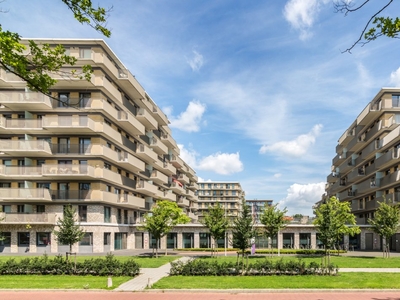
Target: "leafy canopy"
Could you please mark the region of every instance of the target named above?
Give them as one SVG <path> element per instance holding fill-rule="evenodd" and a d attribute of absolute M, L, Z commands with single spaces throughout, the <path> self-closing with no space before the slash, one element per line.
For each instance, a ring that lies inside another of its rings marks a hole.
<path fill-rule="evenodd" d="M 314 223 L 319 234 L 319 239 L 323 244 L 327 250 L 332 249 L 342 236 L 346 234 L 353 236 L 355 234 L 360 233 L 360 229 L 356 225 L 355 216 L 351 212 L 350 206 L 349 202 L 341 202 L 336 197 L 332 197 L 325 202 L 327 203 L 320 204 L 316 210 L 316 216 Z"/>
<path fill-rule="evenodd" d="M 253 228 L 254 222 L 249 206 L 242 199 L 242 210 L 234 221 L 234 225 L 232 230 L 233 240 L 233 246 L 240 249 L 243 256 L 247 248 L 251 247 L 251 238 L 255 237 L 256 233 Z"/>
<path fill-rule="evenodd" d="M 209 231 L 211 236 L 214 240 L 215 242 L 219 239 L 221 239 L 225 237 L 225 233 L 229 225 L 229 222 L 225 214 L 225 211 L 220 204 L 221 203 L 217 203 L 217 204 L 207 210 L 209 211 L 204 214 L 204 218 L 200 221 Z"/>
<path fill-rule="evenodd" d="M 277 235 L 279 231 L 285 227 L 289 222 L 289 221 L 285 216 L 287 212 L 287 209 L 279 210 L 277 206 L 277 204 L 272 206 L 265 204 L 264 209 L 260 217 L 260 221 L 264 226 L 264 231 L 266 236 L 271 239 Z"/>
<path fill-rule="evenodd" d="M 84 65 L 78 73 L 77 70 L 62 71 L 62 66 L 74 66 L 77 60 L 76 58 L 65 54 L 65 50 L 62 45 L 54 46 L 47 44 L 38 44 L 32 40 L 28 40 L 28 47 L 21 42 L 21 36 L 17 33 L 12 32 L 8 30 L 4 31 L 0 24 L 0 66 L 9 72 L 14 74 L 26 82 L 29 89 L 49 95 L 49 90 L 57 81 L 54 77 L 54 75 L 90 80 L 92 72 L 90 65 Z M 75 18 L 82 24 L 87 24 L 107 37 L 111 37 L 111 32 L 105 25 L 108 11 L 102 7 L 94 8 L 91 0 L 61 0 L 73 13 Z"/>
<path fill-rule="evenodd" d="M 65 206 L 63 219 L 59 218 L 57 222 L 57 226 L 59 227 L 59 230 L 54 230 L 53 233 L 55 234 L 56 238 L 59 243 L 69 245 L 70 249 L 70 252 L 72 252 L 72 245 L 82 240 L 85 233 L 83 229 L 80 228 L 80 225 L 75 223 L 76 211 L 70 204 Z"/>

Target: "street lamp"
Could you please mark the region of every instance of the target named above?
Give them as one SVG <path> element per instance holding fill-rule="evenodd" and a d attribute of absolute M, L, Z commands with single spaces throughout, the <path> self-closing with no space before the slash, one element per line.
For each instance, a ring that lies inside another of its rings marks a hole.
<path fill-rule="evenodd" d="M 224 253 L 226 257 L 227 255 L 227 232 L 225 229 L 224 240 Z M 226 203 L 227 205 L 226 201 L 224 206 L 225 210 L 225 220 L 227 217 Z"/>

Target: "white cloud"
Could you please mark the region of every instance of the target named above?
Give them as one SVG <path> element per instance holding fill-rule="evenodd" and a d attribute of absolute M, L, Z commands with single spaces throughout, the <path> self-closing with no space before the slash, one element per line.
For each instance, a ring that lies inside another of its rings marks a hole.
<path fill-rule="evenodd" d="M 400 85 L 400 66 L 397 70 L 392 72 L 390 76 L 390 83 L 394 85 L 395 87 L 399 87 Z"/>
<path fill-rule="evenodd" d="M 314 23 L 317 15 L 320 9 L 321 0 L 291 0 L 286 3 L 284 10 L 284 16 L 287 21 L 296 29 L 300 31 L 300 39 L 305 40 L 309 39 L 312 35 L 310 29 Z M 322 3 L 327 3 L 327 0 L 323 0 Z"/>
<path fill-rule="evenodd" d="M 218 152 L 218 153 L 208 156 L 200 160 L 197 168 L 201 170 L 213 171 L 218 174 L 225 175 L 236 173 L 243 171 L 243 163 L 241 162 L 239 153 L 222 153 Z"/>
<path fill-rule="evenodd" d="M 180 157 L 189 165 L 193 168 L 197 170 L 202 170 L 214 172 L 218 174 L 224 175 L 228 175 L 236 173 L 243 171 L 243 163 L 241 162 L 239 153 L 221 153 L 219 152 L 200 159 L 198 159 L 199 154 L 195 150 L 191 149 L 186 149 L 184 145 L 178 144 L 178 146 L 180 149 Z"/>
<path fill-rule="evenodd" d="M 321 197 L 325 190 L 325 185 L 324 181 L 319 183 L 301 184 L 293 184 L 288 188 L 287 192 L 287 196 L 279 202 L 279 208 L 282 209 L 286 207 L 289 208 L 290 206 L 290 210 L 287 214 L 292 215 L 298 213 L 308 215 L 312 215 L 312 206 L 321 199 Z"/>
<path fill-rule="evenodd" d="M 199 132 L 200 128 L 199 124 L 206 109 L 206 105 L 201 103 L 197 101 L 191 101 L 187 107 L 186 111 L 183 112 L 177 117 L 170 116 L 170 123 L 171 121 L 170 127 L 180 129 L 178 130 L 189 132 Z M 168 111 L 171 112 L 171 110 Z"/>
<path fill-rule="evenodd" d="M 202 66 L 204 62 L 203 56 L 199 53 L 197 51 L 193 51 L 194 56 L 192 56 L 194 57 L 186 62 L 188 62 L 190 66 L 193 71 L 199 71 Z"/>
<path fill-rule="evenodd" d="M 283 175 L 281 173 L 277 173 L 272 176 L 275 178 L 279 178 Z"/>
<path fill-rule="evenodd" d="M 299 157 L 305 154 L 310 147 L 315 143 L 316 139 L 320 132 L 322 128 L 322 124 L 316 124 L 309 133 L 299 136 L 295 139 L 291 141 L 286 141 L 278 142 L 274 144 L 270 145 L 264 145 L 260 148 L 259 153 L 263 154 L 267 152 L 272 152 L 278 156 L 282 154 L 294 157 Z"/>

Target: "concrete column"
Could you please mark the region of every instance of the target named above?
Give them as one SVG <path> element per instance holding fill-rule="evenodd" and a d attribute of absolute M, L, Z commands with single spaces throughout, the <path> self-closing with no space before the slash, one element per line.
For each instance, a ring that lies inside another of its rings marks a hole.
<path fill-rule="evenodd" d="M 312 232 L 311 235 L 311 248 L 313 249 L 317 249 L 317 245 L 316 232 Z"/>
<path fill-rule="evenodd" d="M 182 233 L 183 232 L 179 231 L 177 233 L 177 246 L 179 249 L 183 248 L 183 238 Z"/>
<path fill-rule="evenodd" d="M 295 231 L 297 232 L 294 232 L 293 248 L 296 249 L 300 249 L 300 236 L 299 232 Z"/>
<path fill-rule="evenodd" d="M 143 249 L 149 249 L 150 245 L 149 234 L 148 232 L 144 232 L 143 237 Z"/>
<path fill-rule="evenodd" d="M 194 233 L 194 248 L 199 248 L 200 246 L 200 240 L 199 233 L 200 232 L 196 231 Z"/>
<path fill-rule="evenodd" d="M 166 246 L 167 241 L 167 237 L 166 235 L 160 239 L 160 249 L 167 249 L 167 244 Z"/>

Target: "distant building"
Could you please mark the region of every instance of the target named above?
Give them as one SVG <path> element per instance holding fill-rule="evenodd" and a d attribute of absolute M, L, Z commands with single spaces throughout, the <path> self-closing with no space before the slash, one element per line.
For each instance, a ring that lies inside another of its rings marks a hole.
<path fill-rule="evenodd" d="M 226 215 L 232 218 L 238 215 L 242 208 L 242 202 L 245 198 L 245 193 L 241 186 L 240 182 L 222 181 L 214 181 L 210 182 L 198 182 L 198 216 L 200 220 L 203 216 L 205 211 L 207 211 L 209 207 L 220 203 L 225 210 L 226 211 Z"/>
<path fill-rule="evenodd" d="M 262 213 L 265 206 L 266 205 L 271 206 L 273 202 L 273 200 L 255 199 L 251 200 L 246 200 L 246 206 L 247 204 L 250 208 L 254 219 L 256 224 L 260 224 L 260 216 Z"/>

